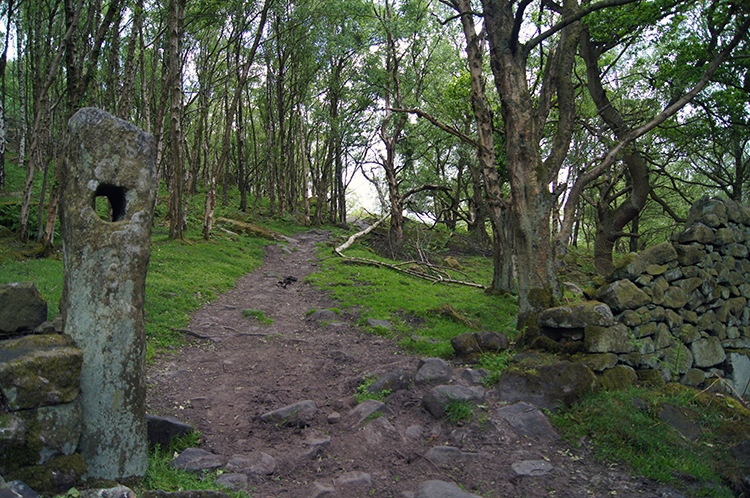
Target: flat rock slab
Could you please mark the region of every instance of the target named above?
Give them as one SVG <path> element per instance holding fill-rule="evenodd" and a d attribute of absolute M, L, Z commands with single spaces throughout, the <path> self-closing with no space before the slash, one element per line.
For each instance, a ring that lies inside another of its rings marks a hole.
<path fill-rule="evenodd" d="M 185 423 L 173 417 L 162 417 L 146 414 L 147 430 L 149 443 L 151 446 L 160 445 L 168 445 L 173 438 L 191 433 L 195 429 L 190 425 Z"/>
<path fill-rule="evenodd" d="M 465 453 L 456 447 L 446 446 L 435 446 L 426 453 L 425 457 L 436 465 L 442 465 L 449 466 L 456 463 L 466 461 L 477 457 L 477 453 Z"/>
<path fill-rule="evenodd" d="M 527 437 L 552 439 L 557 437 L 557 433 L 551 425 L 546 417 L 536 406 L 523 402 L 519 402 L 512 405 L 503 407 L 496 411 L 497 416 L 507 421 L 518 435 Z"/>
<path fill-rule="evenodd" d="M 277 462 L 275 458 L 263 452 L 258 451 L 247 455 L 236 455 L 232 457 L 225 467 L 227 471 L 246 474 L 265 475 L 269 475 L 274 473 L 277 467 Z"/>
<path fill-rule="evenodd" d="M 455 484 L 437 480 L 431 480 L 421 484 L 413 498 L 480 498 L 478 495 L 472 494 L 460 488 Z"/>
<path fill-rule="evenodd" d="M 80 498 L 137 498 L 136 493 L 126 486 L 120 485 L 111 488 L 80 490 Z"/>
<path fill-rule="evenodd" d="M 523 476 L 537 477 L 549 474 L 554 468 L 550 463 L 544 460 L 526 460 L 512 464 L 512 469 L 518 477 Z"/>
<path fill-rule="evenodd" d="M 317 412 L 317 408 L 314 402 L 310 400 L 304 400 L 264 414 L 260 416 L 261 420 L 268 423 L 272 423 L 281 424 L 287 426 L 307 427 L 309 421 L 314 417 Z"/>
<path fill-rule="evenodd" d="M 193 472 L 198 472 L 217 469 L 224 466 L 225 461 L 221 456 L 196 448 L 186 448 L 180 455 L 170 462 L 170 467 Z"/>

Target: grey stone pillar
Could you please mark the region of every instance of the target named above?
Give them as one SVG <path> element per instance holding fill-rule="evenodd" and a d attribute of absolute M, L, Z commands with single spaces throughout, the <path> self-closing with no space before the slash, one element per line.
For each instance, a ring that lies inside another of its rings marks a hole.
<path fill-rule="evenodd" d="M 143 476 L 147 469 L 147 442 L 145 416 L 145 333 L 143 315 L 145 281 L 151 246 L 150 239 L 157 184 L 154 168 L 154 138 L 131 124 L 95 108 L 85 108 L 77 112 L 68 122 L 68 139 L 61 181 L 62 194 L 61 217 L 65 273 L 61 307 L 66 331 L 84 352 L 81 380 L 83 427 L 79 449 L 89 467 L 87 477 L 113 479 Z"/>

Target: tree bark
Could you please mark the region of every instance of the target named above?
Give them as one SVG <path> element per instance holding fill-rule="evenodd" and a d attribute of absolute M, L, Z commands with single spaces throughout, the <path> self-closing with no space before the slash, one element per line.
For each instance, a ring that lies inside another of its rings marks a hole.
<path fill-rule="evenodd" d="M 169 21 L 168 25 L 169 37 L 169 58 L 170 104 L 170 133 L 171 139 L 170 150 L 172 165 L 172 188 L 170 189 L 169 206 L 168 210 L 170 219 L 169 235 L 171 239 L 184 240 L 183 212 L 184 208 L 185 166 L 184 155 L 182 145 L 182 73 L 181 44 L 184 28 L 184 12 L 187 0 L 171 0 L 169 6 Z"/>

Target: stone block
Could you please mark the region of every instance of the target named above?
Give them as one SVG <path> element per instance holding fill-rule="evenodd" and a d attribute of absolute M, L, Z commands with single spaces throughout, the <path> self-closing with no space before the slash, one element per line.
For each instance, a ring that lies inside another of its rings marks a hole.
<path fill-rule="evenodd" d="M 500 400 L 510 403 L 522 401 L 553 411 L 559 410 L 561 404 L 569 407 L 596 386 L 596 377 L 591 370 L 584 365 L 570 362 L 561 362 L 556 364 L 539 366 L 527 371 L 516 370 L 504 372 L 495 388 Z"/>
<path fill-rule="evenodd" d="M 672 244 L 668 242 L 664 242 L 648 248 L 641 252 L 640 255 L 646 264 L 653 264 L 660 265 L 669 263 L 677 259 L 677 254 Z"/>
<path fill-rule="evenodd" d="M 5 400 L 6 407 L 10 410 L 20 410 L 71 402 L 79 395 L 80 389 L 79 380 L 82 368 L 83 354 L 68 336 L 55 334 L 42 336 L 26 336 L 22 338 L 0 341 L 0 389 Z"/>
<path fill-rule="evenodd" d="M 634 339 L 628 328 L 621 324 L 610 327 L 589 326 L 584 329 L 584 347 L 586 352 L 593 353 L 628 353 L 635 350 L 635 346 Z"/>
<path fill-rule="evenodd" d="M 539 324 L 544 327 L 569 329 L 574 328 L 582 328 L 588 325 L 609 326 L 614 325 L 615 321 L 611 310 L 606 304 L 595 301 L 589 301 L 581 303 L 552 308 L 543 311 L 539 317 Z"/>
<path fill-rule="evenodd" d="M 718 337 L 713 336 L 700 339 L 691 344 L 690 349 L 693 355 L 695 366 L 699 368 L 707 368 L 722 363 L 726 358 L 726 354 Z"/>
<path fill-rule="evenodd" d="M 619 313 L 627 309 L 636 309 L 651 302 L 651 298 L 629 280 L 619 280 L 608 285 L 600 289 L 598 293 L 598 299 L 607 304 L 614 313 Z"/>
<path fill-rule="evenodd" d="M 0 339 L 11 336 L 17 332 L 27 330 L 33 330 L 47 320 L 48 309 L 47 304 L 33 282 L 17 282 L 6 284 L 0 284 Z"/>

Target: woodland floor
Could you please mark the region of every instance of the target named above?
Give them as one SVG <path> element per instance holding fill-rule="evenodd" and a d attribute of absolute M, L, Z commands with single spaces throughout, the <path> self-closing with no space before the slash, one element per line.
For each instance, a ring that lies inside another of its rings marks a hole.
<path fill-rule="evenodd" d="M 342 314 L 339 323 L 316 323 L 305 317 L 309 311 L 337 306 L 326 293 L 305 282 L 305 277 L 318 269 L 315 244 L 325 241 L 327 233 L 314 231 L 297 234 L 289 252 L 280 245 L 269 246 L 262 267 L 238 280 L 235 288 L 196 312 L 191 319 L 188 344 L 172 356 L 165 357 L 149 367 L 148 410 L 151 414 L 175 417 L 196 427 L 202 433 L 202 448 L 227 458 L 263 452 L 274 457 L 279 465 L 272 475 L 250 477 L 250 495 L 260 497 L 312 497 L 315 482 L 329 484 L 346 472 L 359 471 L 371 474 L 371 488 L 334 496 L 410 497 L 425 480 L 452 481 L 472 493 L 495 497 L 678 497 L 674 491 L 628 473 L 626 469 L 594 459 L 585 441 L 576 449 L 558 439 L 534 440 L 517 436 L 511 428 L 488 417 L 457 425 L 435 419 L 422 407 L 421 396 L 432 386 L 398 391 L 384 400 L 396 415 L 389 420 L 395 431 L 369 431 L 345 418 L 355 403 L 353 395 L 367 373 L 377 375 L 400 368 L 415 373 L 419 358 L 399 348 L 395 341 L 371 334 L 356 325 L 358 316 Z M 319 409 L 309 428 L 283 428 L 260 421 L 260 414 L 303 400 L 313 400 Z M 478 453 L 478 457 L 444 468 L 424 458 L 427 450 L 438 445 L 456 446 L 465 452 Z M 510 466 L 518 461 L 544 459 L 555 467 L 548 476 L 518 477 Z M 331 442 L 315 459 L 305 455 L 306 441 L 315 436 L 330 436 Z M 274 323 L 265 325 L 243 315 L 243 309 L 262 310 Z M 503 404 L 491 388 L 487 394 L 487 414 Z M 404 437 L 407 427 L 422 426 L 422 438 Z M 327 417 L 333 412 L 341 413 L 341 421 L 332 425 Z M 287 276 L 298 280 L 284 287 L 278 284 Z"/>

